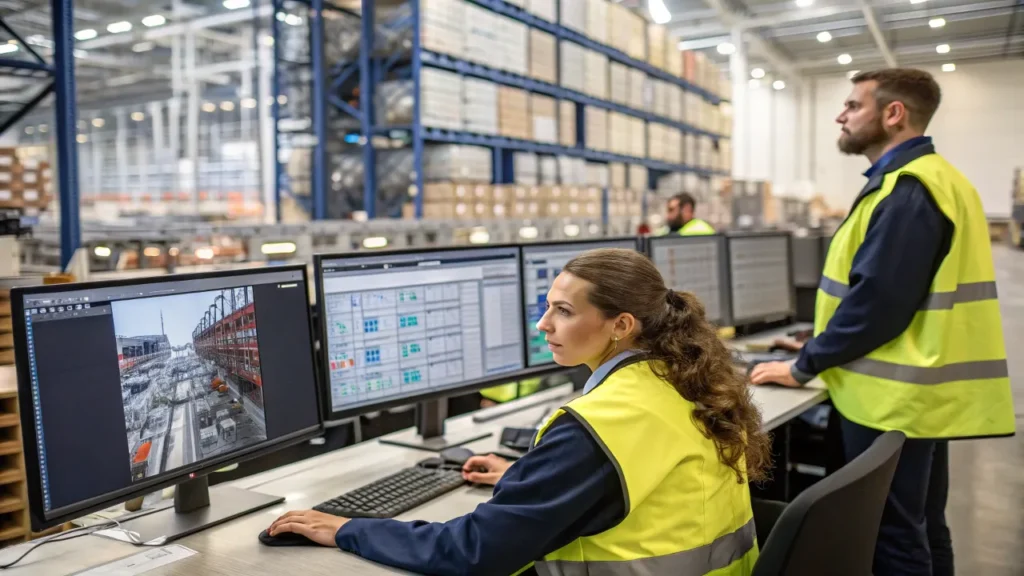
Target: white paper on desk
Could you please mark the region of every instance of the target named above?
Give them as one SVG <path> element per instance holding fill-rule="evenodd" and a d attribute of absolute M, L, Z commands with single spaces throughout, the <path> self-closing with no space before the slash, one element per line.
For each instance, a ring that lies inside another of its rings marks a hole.
<path fill-rule="evenodd" d="M 189 557 L 194 555 L 198 552 L 180 545 L 169 545 L 160 548 L 150 549 L 140 553 L 80 572 L 74 574 L 73 576 L 135 576 Z"/>

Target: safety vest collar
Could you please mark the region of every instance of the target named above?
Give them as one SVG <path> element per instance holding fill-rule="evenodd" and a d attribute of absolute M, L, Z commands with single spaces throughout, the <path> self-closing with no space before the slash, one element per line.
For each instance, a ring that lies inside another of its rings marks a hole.
<path fill-rule="evenodd" d="M 703 546 L 666 555 L 619 561 L 597 561 L 579 562 L 560 560 L 546 560 L 535 562 L 537 573 L 543 576 L 585 576 L 597 574 L 611 576 L 632 576 L 638 574 L 671 574 L 677 576 L 703 576 L 731 565 L 753 549 L 756 539 L 755 521 L 751 519 L 741 527 L 733 532 L 726 534 Z"/>
<path fill-rule="evenodd" d="M 866 197 L 872 193 L 881 189 L 883 185 L 885 176 L 901 169 L 913 161 L 918 159 L 924 156 L 936 153 L 934 144 L 929 143 L 927 144 L 921 144 L 899 154 L 881 170 L 870 177 L 856 198 L 848 214 L 844 224 L 854 212 L 858 204 Z"/>
<path fill-rule="evenodd" d="M 595 390 L 616 372 L 628 366 L 649 360 L 647 354 L 639 352 L 620 361 L 599 381 L 591 388 L 590 392 Z"/>

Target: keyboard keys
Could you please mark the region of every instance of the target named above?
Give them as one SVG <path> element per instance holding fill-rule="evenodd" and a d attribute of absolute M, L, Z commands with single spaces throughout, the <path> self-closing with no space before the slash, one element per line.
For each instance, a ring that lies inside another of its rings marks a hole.
<path fill-rule="evenodd" d="M 344 517 L 389 518 L 401 514 L 463 485 L 464 482 L 458 470 L 434 470 L 412 467 L 324 502 L 313 508 L 319 511 Z"/>

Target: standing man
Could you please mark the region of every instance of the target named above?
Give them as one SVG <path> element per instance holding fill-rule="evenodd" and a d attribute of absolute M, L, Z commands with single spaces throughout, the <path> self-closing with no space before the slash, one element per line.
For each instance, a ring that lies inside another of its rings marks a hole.
<path fill-rule="evenodd" d="M 661 227 L 655 235 L 677 234 L 686 236 L 691 235 L 708 235 L 716 233 L 714 228 L 705 221 L 694 217 L 696 201 L 689 193 L 681 193 L 669 199 L 666 206 L 666 226 Z"/>
<path fill-rule="evenodd" d="M 953 574 L 952 547 L 944 513 L 948 489 L 948 440 L 1014 435 L 1014 416 L 987 221 L 978 194 L 969 181 L 940 155 L 924 132 L 940 102 L 940 87 L 928 73 L 910 68 L 861 73 L 852 79 L 853 89 L 836 121 L 842 126 L 838 146 L 842 153 L 864 155 L 871 163 L 866 184 L 831 242 L 817 295 L 814 333 L 794 363 L 759 364 L 751 374 L 752 384 L 775 383 L 797 387 L 818 375 L 826 384 L 840 417 L 846 461 L 865 451 L 883 431 L 900 430 L 908 436 L 890 490 L 880 528 L 874 560 L 874 574 L 936 576 Z"/>

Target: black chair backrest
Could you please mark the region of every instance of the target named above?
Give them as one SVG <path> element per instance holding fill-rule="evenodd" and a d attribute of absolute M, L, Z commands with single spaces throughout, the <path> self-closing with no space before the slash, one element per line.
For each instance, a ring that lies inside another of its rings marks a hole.
<path fill-rule="evenodd" d="M 753 576 L 821 576 L 870 576 L 875 546 L 883 510 L 906 436 L 902 432 L 892 431 L 881 435 L 870 448 L 836 472 L 804 491 L 787 506 L 772 529 L 753 571 Z"/>

